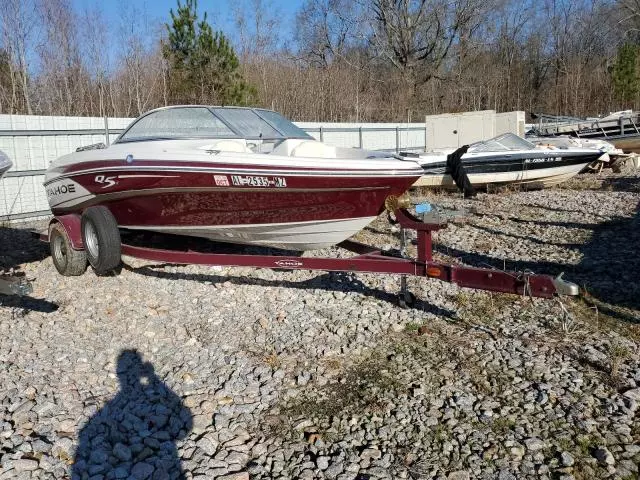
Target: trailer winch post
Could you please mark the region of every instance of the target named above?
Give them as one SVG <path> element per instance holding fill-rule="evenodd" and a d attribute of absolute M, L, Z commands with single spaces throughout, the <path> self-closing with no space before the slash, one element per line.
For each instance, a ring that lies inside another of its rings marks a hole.
<path fill-rule="evenodd" d="M 414 303 L 414 299 L 412 295 L 408 290 L 407 281 L 407 275 L 401 275 L 400 282 L 400 290 L 398 300 L 400 306 L 404 308 L 408 307 Z M 407 251 L 406 245 L 407 241 L 407 231 L 401 224 L 400 229 L 400 254 L 401 258 L 405 259 L 409 258 Z"/>

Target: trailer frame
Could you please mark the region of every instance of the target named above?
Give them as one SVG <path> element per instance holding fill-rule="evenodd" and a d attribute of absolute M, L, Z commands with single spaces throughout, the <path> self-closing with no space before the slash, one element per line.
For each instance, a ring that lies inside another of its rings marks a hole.
<path fill-rule="evenodd" d="M 216 253 L 158 248 L 121 243 L 121 254 L 147 260 L 179 264 L 193 264 L 215 266 L 228 266 L 296 270 L 338 271 L 401 275 L 400 303 L 410 303 L 412 298 L 407 288 L 407 276 L 427 277 L 469 288 L 537 297 L 550 298 L 556 295 L 579 295 L 578 286 L 563 279 L 561 274 L 557 277 L 526 272 L 517 272 L 450 264 L 434 261 L 432 233 L 446 227 L 447 223 L 439 219 L 422 221 L 404 208 L 394 208 L 393 212 L 401 231 L 401 247 L 399 253 L 386 252 L 376 247 L 349 240 L 336 245 L 357 255 L 345 258 L 329 257 L 307 257 L 295 255 L 267 255 L 239 253 Z M 74 250 L 83 250 L 80 213 L 53 217 L 47 233 L 38 235 L 42 241 L 48 241 L 52 225 L 61 224 Z M 416 232 L 417 257 L 413 258 L 406 254 L 406 233 L 411 230 Z"/>

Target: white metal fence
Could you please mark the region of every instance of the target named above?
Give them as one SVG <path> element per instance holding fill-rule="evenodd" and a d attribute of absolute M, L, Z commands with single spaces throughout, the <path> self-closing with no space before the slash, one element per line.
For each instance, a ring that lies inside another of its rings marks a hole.
<path fill-rule="evenodd" d="M 0 221 L 33 218 L 48 215 L 49 209 L 43 184 L 45 171 L 53 160 L 82 146 L 114 140 L 133 119 L 128 118 L 69 117 L 13 115 L 0 115 L 0 155 L 8 155 L 14 166 L 0 182 Z M 393 150 L 425 149 L 425 124 L 368 123 L 364 124 L 298 122 L 297 125 L 319 140 L 335 146 Z"/>

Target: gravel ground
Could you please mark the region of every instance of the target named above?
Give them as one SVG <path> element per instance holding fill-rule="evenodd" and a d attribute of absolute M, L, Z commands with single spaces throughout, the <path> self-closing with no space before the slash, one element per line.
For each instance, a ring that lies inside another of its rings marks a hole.
<path fill-rule="evenodd" d="M 31 298 L 0 298 L 0 478 L 265 479 L 416 479 L 637 478 L 640 461 L 640 254 L 640 179 L 635 174 L 585 175 L 557 189 L 529 192 L 503 191 L 464 201 L 454 194 L 414 192 L 414 197 L 451 209 L 464 209 L 469 213 L 437 235 L 436 254 L 449 261 L 554 274 L 561 272 L 587 290 L 582 299 L 546 300 L 471 291 L 435 281 L 409 279 L 409 286 L 418 299 L 414 308 L 400 309 L 395 303 L 399 280 L 391 276 L 156 265 L 127 257 L 120 275 L 98 277 L 91 271 L 80 277 L 59 277 L 47 255 L 47 247 L 30 238 L 26 230 L 0 228 L 0 267 L 19 267 L 34 283 Z M 386 222 L 381 218 L 358 236 L 382 246 L 397 243 Z"/>

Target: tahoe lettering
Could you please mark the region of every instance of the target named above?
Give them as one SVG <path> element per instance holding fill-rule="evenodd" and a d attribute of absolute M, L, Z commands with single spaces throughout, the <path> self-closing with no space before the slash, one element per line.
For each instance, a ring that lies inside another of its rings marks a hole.
<path fill-rule="evenodd" d="M 63 194 L 72 193 L 76 193 L 75 185 L 71 183 L 72 184 L 64 184 L 53 187 L 50 187 L 46 189 L 47 196 L 51 197 Z"/>

